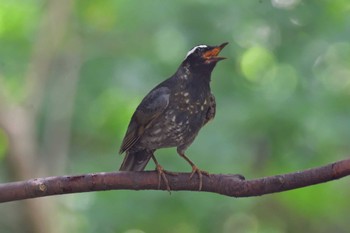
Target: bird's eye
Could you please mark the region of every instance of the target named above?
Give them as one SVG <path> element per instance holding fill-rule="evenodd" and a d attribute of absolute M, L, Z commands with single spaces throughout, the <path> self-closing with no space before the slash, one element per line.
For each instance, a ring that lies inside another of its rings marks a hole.
<path fill-rule="evenodd" d="M 202 48 L 198 48 L 197 52 L 201 53 L 201 51 L 202 53 L 204 49 Z"/>
<path fill-rule="evenodd" d="M 203 53 L 204 49 L 202 48 L 198 48 L 196 51 L 197 56 L 198 55 L 201 55 Z"/>

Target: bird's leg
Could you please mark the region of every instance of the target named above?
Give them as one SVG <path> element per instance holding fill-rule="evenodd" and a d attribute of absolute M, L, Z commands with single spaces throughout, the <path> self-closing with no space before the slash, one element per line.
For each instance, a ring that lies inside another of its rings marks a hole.
<path fill-rule="evenodd" d="M 158 173 L 158 189 L 160 189 L 161 180 L 163 179 L 167 189 L 169 192 L 169 194 L 171 190 L 169 184 L 168 179 L 167 179 L 165 174 L 174 175 L 176 174 L 165 170 L 164 169 L 158 162 L 154 155 L 152 153 L 152 158 L 154 162 L 156 165 L 156 169 Z"/>
<path fill-rule="evenodd" d="M 190 176 L 190 180 L 192 178 L 195 173 L 197 173 L 199 177 L 199 192 L 202 188 L 202 174 L 203 174 L 209 177 L 210 175 L 207 171 L 201 170 L 182 152 L 180 151 L 178 151 L 178 154 L 188 162 L 192 167 L 192 172 Z"/>

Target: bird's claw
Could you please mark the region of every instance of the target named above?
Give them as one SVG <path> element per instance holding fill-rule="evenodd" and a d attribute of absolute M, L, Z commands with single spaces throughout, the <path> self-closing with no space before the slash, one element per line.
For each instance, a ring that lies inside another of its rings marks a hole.
<path fill-rule="evenodd" d="M 164 169 L 161 165 L 157 164 L 156 166 L 156 170 L 158 174 L 158 189 L 160 189 L 161 182 L 162 178 L 164 182 L 168 192 L 171 194 L 171 191 L 168 180 L 165 174 L 170 175 L 175 175 L 177 174 L 164 170 Z"/>
<path fill-rule="evenodd" d="M 202 187 L 202 175 L 203 177 L 202 173 L 203 174 L 209 177 L 210 177 L 210 175 L 207 171 L 201 170 L 196 166 L 194 164 L 192 167 L 192 172 L 190 176 L 190 178 L 191 180 L 193 176 L 196 172 L 198 174 L 199 180 L 199 191 L 201 191 Z"/>

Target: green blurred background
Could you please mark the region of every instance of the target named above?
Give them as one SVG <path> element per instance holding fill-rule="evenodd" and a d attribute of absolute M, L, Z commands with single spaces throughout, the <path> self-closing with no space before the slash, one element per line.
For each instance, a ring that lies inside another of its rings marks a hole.
<path fill-rule="evenodd" d="M 212 173 L 240 173 L 249 178 L 285 173 L 322 165 L 348 157 L 350 146 L 350 4 L 349 0 L 262 0 L 244 1 L 211 0 L 145 1 L 121 0 L 110 1 L 71 0 L 0 0 L 0 183 L 54 175 L 76 174 L 117 170 L 123 158 L 117 153 L 131 115 L 143 96 L 154 86 L 174 73 L 189 49 L 198 44 L 216 45 L 226 41 L 230 42 L 222 54 L 229 58 L 219 64 L 213 73 L 212 89 L 217 101 L 217 118 L 205 127 L 188 151 L 188 155 L 199 167 Z M 207 193 L 173 192 L 171 196 L 162 191 L 112 191 L 66 195 L 9 203 L 0 205 L 0 232 L 55 232 L 109 232 L 139 233 L 160 232 L 173 233 L 240 232 L 244 233 L 321 232 L 349 233 L 350 179 L 342 180 L 288 192 L 260 197 L 236 199 Z M 175 148 L 157 151 L 159 161 L 167 170 L 190 171 L 188 164 L 177 156 Z M 151 162 L 146 169 L 155 169 Z"/>

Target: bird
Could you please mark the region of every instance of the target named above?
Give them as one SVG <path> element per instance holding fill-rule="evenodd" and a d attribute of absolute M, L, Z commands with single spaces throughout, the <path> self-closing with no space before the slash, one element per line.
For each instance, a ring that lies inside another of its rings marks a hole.
<path fill-rule="evenodd" d="M 165 174 L 172 175 L 173 173 L 166 170 L 159 164 L 154 154 L 156 150 L 163 148 L 176 147 L 178 155 L 187 161 L 192 167 L 191 179 L 194 174 L 198 174 L 199 180 L 199 190 L 202 190 L 202 174 L 209 176 L 208 172 L 199 169 L 185 154 L 186 149 L 193 143 L 201 128 L 215 117 L 216 109 L 215 97 L 211 92 L 210 84 L 211 80 L 211 74 L 217 63 L 227 58 L 218 55 L 221 51 L 229 42 L 225 42 L 218 46 L 198 45 L 192 48 L 187 54 L 175 73 L 171 76 L 153 88 L 143 99 L 136 109 L 132 116 L 120 148 L 119 153 L 122 154 L 125 152 L 125 156 L 119 170 L 122 171 L 143 171 L 151 158 L 154 162 L 159 176 L 158 188 L 160 188 L 161 179 L 163 179 L 168 190 L 170 193 L 170 186 Z"/>

